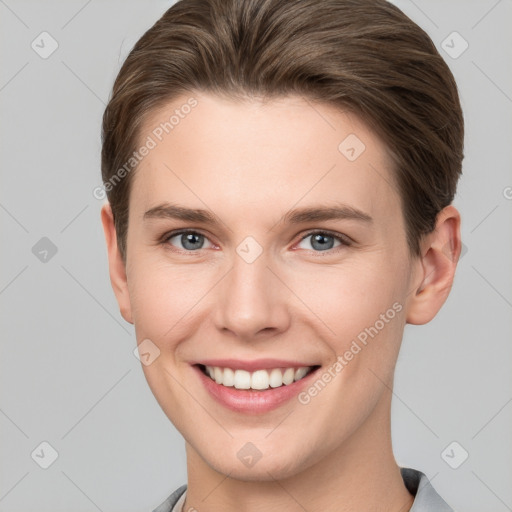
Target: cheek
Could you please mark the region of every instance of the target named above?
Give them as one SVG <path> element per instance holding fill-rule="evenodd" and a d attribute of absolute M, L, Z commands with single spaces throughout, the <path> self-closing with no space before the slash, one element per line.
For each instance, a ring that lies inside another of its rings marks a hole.
<path fill-rule="evenodd" d="M 134 322 L 139 343 L 143 338 L 149 338 L 159 346 L 177 338 L 188 318 L 193 312 L 195 305 L 205 298 L 205 292 L 208 288 L 208 278 L 200 272 L 190 272 L 190 267 L 183 268 L 171 267 L 160 262 L 151 262 L 146 264 L 142 263 L 134 265 L 129 285 L 130 298 Z"/>
<path fill-rule="evenodd" d="M 365 261 L 350 263 L 329 268 L 317 268 L 300 274 L 304 277 L 290 276 L 295 281 L 292 287 L 307 309 L 314 313 L 317 323 L 323 324 L 328 337 L 332 340 L 338 340 L 339 348 L 343 348 L 343 344 L 355 337 L 366 328 L 372 326 L 380 319 L 380 315 L 392 308 L 394 303 L 402 300 L 403 295 L 402 290 L 403 286 L 397 273 L 392 271 L 392 264 L 383 265 L 377 254 L 372 261 Z M 396 308 L 389 313 L 395 318 Z"/>
<path fill-rule="evenodd" d="M 314 331 L 324 333 L 324 342 L 331 348 L 332 362 L 341 357 L 331 389 L 336 397 L 335 401 L 345 410 L 358 417 L 365 412 L 360 409 L 362 403 L 372 406 L 374 398 L 382 392 L 382 381 L 387 382 L 391 379 L 399 349 L 405 321 L 403 303 L 406 286 L 406 268 L 401 272 L 392 271 L 397 261 L 390 256 L 376 255 L 367 263 L 354 263 L 329 270 L 319 268 L 319 273 L 309 272 L 307 278 L 296 282 L 298 295 L 304 297 L 308 307 L 317 316 L 310 316 Z"/>

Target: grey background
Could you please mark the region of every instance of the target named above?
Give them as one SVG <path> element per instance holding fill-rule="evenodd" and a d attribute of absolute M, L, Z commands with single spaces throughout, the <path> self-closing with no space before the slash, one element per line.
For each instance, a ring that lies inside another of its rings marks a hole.
<path fill-rule="evenodd" d="M 124 58 L 140 35 L 173 3 L 161 1 L 28 1 L 0 0 L 1 64 L 0 68 L 1 164 L 0 215 L 2 239 L 2 263 L 0 267 L 1 346 L 0 457 L 0 511 L 150 511 L 186 479 L 184 443 L 151 394 L 133 351 L 136 345 L 133 328 L 121 318 L 109 281 L 105 244 L 99 214 L 102 202 L 93 196 L 93 189 L 100 184 L 100 121 L 114 79 Z M 397 369 L 393 408 L 393 442 L 398 463 L 424 471 L 442 496 L 459 511 L 512 511 L 512 306 L 511 237 L 512 183 L 512 73 L 512 4 L 511 0 L 449 1 L 402 0 L 395 2 L 429 33 L 454 72 L 460 88 L 467 129 L 464 172 L 454 205 L 461 211 L 463 240 L 467 250 L 461 259 L 451 297 L 435 320 L 425 326 L 407 326 Z M 46 30 L 60 46 L 45 60 L 30 45 Z M 461 39 L 446 38 L 456 30 L 470 45 L 457 59 L 448 55 L 442 45 L 450 44 L 452 53 L 461 50 Z M 51 461 L 51 450 L 40 443 L 47 441 L 59 456 L 46 470 L 39 464 Z M 43 236 L 51 240 L 58 252 L 40 253 L 49 247 Z M 463 459 L 464 449 L 470 456 L 456 469 L 451 469 Z"/>

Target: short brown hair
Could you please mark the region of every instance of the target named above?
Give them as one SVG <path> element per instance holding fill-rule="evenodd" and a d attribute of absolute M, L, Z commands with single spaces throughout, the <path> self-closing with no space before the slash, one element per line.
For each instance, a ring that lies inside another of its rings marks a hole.
<path fill-rule="evenodd" d="M 438 212 L 453 201 L 462 166 L 464 125 L 456 84 L 452 74 L 427 34 L 396 7 L 384 0 L 181 0 L 172 6 L 138 41 L 126 59 L 115 81 L 111 97 L 103 116 L 102 139 L 102 180 L 107 184 L 133 153 L 141 135 L 141 127 L 150 114 L 179 95 L 201 91 L 241 98 L 251 96 L 268 98 L 297 94 L 354 112 L 382 138 L 394 161 L 395 180 L 400 194 L 410 253 L 418 256 L 420 238 L 434 229 Z M 125 262 L 130 189 L 133 173 L 123 173 L 126 177 L 106 190 L 113 211 L 119 248 Z"/>

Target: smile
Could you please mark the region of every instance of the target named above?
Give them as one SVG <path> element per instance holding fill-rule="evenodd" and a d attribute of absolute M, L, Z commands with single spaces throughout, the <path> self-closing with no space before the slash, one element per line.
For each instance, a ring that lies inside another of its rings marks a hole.
<path fill-rule="evenodd" d="M 202 361 L 196 361 L 191 365 L 206 392 L 215 402 L 232 411 L 251 415 L 265 414 L 288 403 L 310 384 L 320 370 L 320 365 L 305 366 L 303 362 L 272 359 L 264 359 L 248 361 L 230 359 Z"/>
<path fill-rule="evenodd" d="M 208 376 L 218 384 L 227 387 L 233 387 L 240 390 L 256 390 L 263 391 L 272 388 L 278 388 L 283 386 L 287 386 L 302 379 L 312 371 L 316 367 L 310 366 L 264 369 L 262 369 L 251 372 L 240 369 L 225 368 L 217 366 L 211 366 L 199 365 L 204 374 Z"/>

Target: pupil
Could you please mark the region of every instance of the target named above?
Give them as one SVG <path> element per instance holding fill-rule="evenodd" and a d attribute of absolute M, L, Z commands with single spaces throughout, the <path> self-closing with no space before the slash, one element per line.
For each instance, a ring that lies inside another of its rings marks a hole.
<path fill-rule="evenodd" d="M 316 234 L 313 238 L 312 244 L 313 248 L 320 250 L 327 250 L 333 247 L 334 241 L 333 237 L 331 236 L 325 236 L 321 234 Z M 315 244 L 320 244 L 316 246 L 315 245 Z"/>

